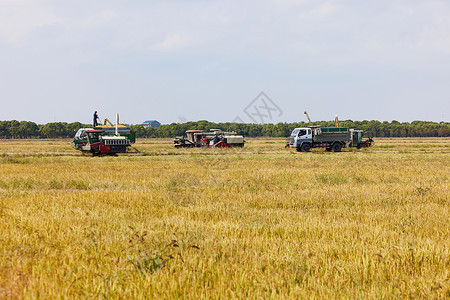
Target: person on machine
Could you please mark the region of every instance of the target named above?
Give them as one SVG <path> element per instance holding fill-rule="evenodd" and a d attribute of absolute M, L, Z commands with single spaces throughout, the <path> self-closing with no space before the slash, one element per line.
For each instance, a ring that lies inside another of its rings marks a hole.
<path fill-rule="evenodd" d="M 97 120 L 99 120 L 99 118 L 97 112 L 98 111 L 95 111 L 93 117 L 93 126 L 96 127 L 97 127 L 98 123 Z"/>

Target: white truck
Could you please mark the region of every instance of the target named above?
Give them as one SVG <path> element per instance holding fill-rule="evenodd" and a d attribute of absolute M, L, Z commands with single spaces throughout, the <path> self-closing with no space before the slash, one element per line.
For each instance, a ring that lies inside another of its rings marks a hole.
<path fill-rule="evenodd" d="M 309 152 L 313 148 L 324 148 L 328 151 L 340 152 L 342 148 L 351 147 L 359 148 L 372 146 L 373 140 L 370 138 L 364 141 L 362 140 L 363 134 L 363 130 L 351 129 L 344 127 L 331 127 L 309 126 L 311 127 L 299 128 L 295 128 L 292 132 L 290 138 L 287 142 L 287 146 L 292 149 L 295 149 L 299 152 Z"/>

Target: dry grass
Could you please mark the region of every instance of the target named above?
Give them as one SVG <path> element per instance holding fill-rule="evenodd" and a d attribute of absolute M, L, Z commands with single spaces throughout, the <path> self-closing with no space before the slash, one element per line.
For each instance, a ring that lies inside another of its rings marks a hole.
<path fill-rule="evenodd" d="M 375 147 L 369 150 L 338 153 L 298 153 L 284 149 L 283 139 L 250 139 L 243 150 L 223 149 L 171 149 L 170 140 L 140 140 L 136 146 L 141 155 L 91 158 L 72 151 L 67 140 L 0 141 L 0 298 L 89 298 L 96 297 L 119 298 L 357 298 L 450 298 L 450 264 L 449 183 L 450 139 L 378 139 Z"/>

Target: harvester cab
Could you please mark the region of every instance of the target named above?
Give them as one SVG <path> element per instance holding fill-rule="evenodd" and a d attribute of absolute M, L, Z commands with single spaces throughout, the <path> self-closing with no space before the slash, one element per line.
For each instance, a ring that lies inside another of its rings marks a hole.
<path fill-rule="evenodd" d="M 86 130 L 88 131 L 84 131 L 87 133 L 88 143 L 92 145 L 92 144 L 99 143 L 100 141 L 100 134 L 104 133 L 104 131 L 102 130 Z"/>
<path fill-rule="evenodd" d="M 202 130 L 187 130 L 184 136 L 178 136 L 173 140 L 175 148 L 183 148 L 190 147 L 188 148 L 195 147 L 201 147 L 202 145 L 202 141 L 204 133 L 204 131 Z"/>

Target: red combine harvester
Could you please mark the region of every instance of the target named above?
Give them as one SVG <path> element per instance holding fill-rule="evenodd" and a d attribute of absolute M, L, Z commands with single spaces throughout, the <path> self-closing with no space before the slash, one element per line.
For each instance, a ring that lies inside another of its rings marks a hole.
<path fill-rule="evenodd" d="M 86 153 L 92 153 L 93 156 L 100 155 L 113 155 L 119 153 L 125 153 L 127 149 L 131 144 L 127 137 L 123 136 L 113 136 L 105 135 L 105 130 L 87 129 L 80 129 L 80 133 L 79 138 L 75 138 L 72 143 L 75 149 L 82 151 Z"/>
<path fill-rule="evenodd" d="M 122 124 L 118 124 L 118 114 L 117 117 L 117 121 L 116 125 L 109 124 L 110 126 L 106 125 L 106 119 L 104 125 L 100 125 L 94 128 L 82 128 L 78 130 L 71 145 L 77 150 L 79 150 L 85 153 L 90 153 L 94 156 L 101 155 L 115 155 L 118 153 L 125 153 L 128 147 L 135 141 L 135 137 L 130 128 Z"/>
<path fill-rule="evenodd" d="M 243 147 L 245 142 L 243 135 L 237 135 L 236 132 L 225 132 L 219 129 L 211 129 L 209 133 L 202 130 L 187 130 L 185 136 L 179 136 L 174 139 L 174 145 L 176 148 L 199 147 L 207 147 L 211 148 L 215 147 L 220 148 Z"/>

